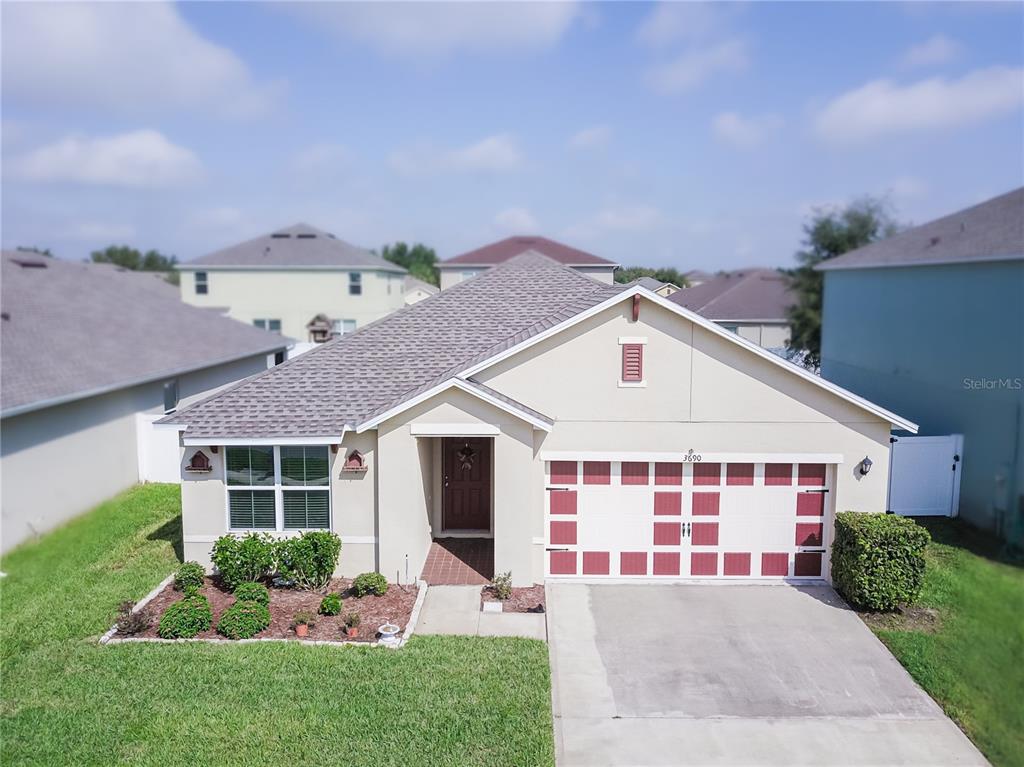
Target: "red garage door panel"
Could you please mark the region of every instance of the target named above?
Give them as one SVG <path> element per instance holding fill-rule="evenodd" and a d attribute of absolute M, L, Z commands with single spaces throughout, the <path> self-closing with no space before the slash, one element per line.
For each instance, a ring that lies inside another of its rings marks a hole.
<path fill-rule="evenodd" d="M 833 520 L 835 468 L 794 446 L 792 455 L 805 459 L 785 461 L 783 455 L 756 460 L 757 454 L 738 447 L 735 452 L 698 456 L 679 453 L 679 461 L 652 459 L 676 453 L 637 453 L 621 455 L 601 452 L 582 453 L 573 461 L 571 452 L 559 455 L 568 458 L 546 465 L 547 501 L 544 523 L 547 575 L 596 579 L 638 578 L 655 579 L 820 579 L 827 574 Z"/>

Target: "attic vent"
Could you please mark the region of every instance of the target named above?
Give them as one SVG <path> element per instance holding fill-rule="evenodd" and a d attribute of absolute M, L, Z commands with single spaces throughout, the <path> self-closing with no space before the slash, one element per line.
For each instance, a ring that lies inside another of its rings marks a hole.
<path fill-rule="evenodd" d="M 24 259 L 17 258 L 11 260 L 23 268 L 42 269 L 49 268 L 46 262 L 42 260 L 32 259 Z"/>
<path fill-rule="evenodd" d="M 297 235 L 297 239 L 315 239 L 318 235 L 311 233 L 303 233 Z"/>
<path fill-rule="evenodd" d="M 270 236 L 275 239 L 284 239 L 289 238 L 292 236 L 288 233 L 274 233 Z"/>

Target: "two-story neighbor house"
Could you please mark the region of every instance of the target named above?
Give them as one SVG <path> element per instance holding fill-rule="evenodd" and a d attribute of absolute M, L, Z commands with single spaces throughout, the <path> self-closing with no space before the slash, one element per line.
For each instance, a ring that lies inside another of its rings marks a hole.
<path fill-rule="evenodd" d="M 72 262 L 28 252 L 5 252 L 2 257 L 2 318 L 0 322 L 0 427 L 3 436 L 0 463 L 0 543 L 3 551 L 51 529 L 144 478 L 178 479 L 177 437 L 172 433 L 164 451 L 164 433 L 155 434 L 151 421 L 227 385 L 266 369 L 284 356 L 287 339 L 180 302 L 176 289 L 157 275 L 129 271 L 110 265 Z M 147 468 L 162 470 L 163 476 L 147 475 Z"/>
<path fill-rule="evenodd" d="M 540 236 L 513 236 L 455 256 L 438 263 L 441 290 L 446 289 L 525 252 L 530 251 L 544 255 L 551 259 L 607 284 L 614 283 L 614 272 L 620 265 L 598 256 Z"/>
<path fill-rule="evenodd" d="M 334 335 L 350 332 L 406 305 L 405 270 L 367 250 L 347 243 L 324 231 L 305 224 L 297 224 L 212 253 L 179 265 L 181 298 L 186 302 L 201 307 L 221 307 L 232 318 L 303 341 L 313 341 L 308 326 L 319 314 L 326 318 Z"/>
<path fill-rule="evenodd" d="M 643 287 L 605 284 L 536 253 L 525 253 L 373 324 L 328 343 L 162 421 L 181 431 L 184 556 L 209 565 L 211 545 L 220 535 L 261 531 L 284 537 L 305 529 L 332 529 L 344 542 L 338 570 L 347 576 L 374 569 L 399 582 L 445 575 L 428 572 L 429 555 L 452 539 L 473 550 L 480 576 L 511 570 L 515 585 L 560 578 L 820 580 L 827 578 L 835 510 L 883 511 L 885 504 L 890 431 L 894 427 L 913 431 L 915 425 L 796 366 Z M 207 471 L 186 473 L 196 461 Z"/>
<path fill-rule="evenodd" d="M 818 267 L 824 273 L 824 306 L 822 330 L 822 376 L 919 422 L 922 435 L 964 434 L 959 513 L 977 525 L 1012 533 L 1014 518 L 1020 535 L 1024 502 L 1024 192 L 1022 188 L 825 262 Z"/>

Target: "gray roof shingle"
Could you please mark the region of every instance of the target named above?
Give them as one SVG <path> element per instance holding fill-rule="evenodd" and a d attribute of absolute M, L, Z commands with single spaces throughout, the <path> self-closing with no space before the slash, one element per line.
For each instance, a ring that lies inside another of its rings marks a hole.
<path fill-rule="evenodd" d="M 541 236 L 512 236 L 438 262 L 438 267 L 442 269 L 470 266 L 489 266 L 504 262 L 520 254 L 529 251 L 540 253 L 560 263 L 575 266 L 617 266 L 616 263 L 596 255 Z"/>
<path fill-rule="evenodd" d="M 682 289 L 671 295 L 668 299 L 708 319 L 719 320 L 787 322 L 787 309 L 795 302 L 784 275 L 774 269 L 754 268 L 719 274 L 695 286 Z"/>
<path fill-rule="evenodd" d="M 337 239 L 334 235 L 306 224 L 300 223 L 214 252 L 179 265 L 179 269 L 191 270 L 206 267 L 247 268 L 313 268 L 317 267 L 362 268 L 405 273 L 404 269 L 367 250 Z"/>
<path fill-rule="evenodd" d="M 177 290 L 158 275 L 123 270 L 112 265 L 72 262 L 30 253 L 5 251 L 2 256 L 2 284 L 0 334 L 2 361 L 0 368 L 0 407 L 5 415 L 28 410 L 54 400 L 67 400 L 198 369 L 236 359 L 283 349 L 289 340 L 220 315 L 215 312 L 182 303 Z"/>
<path fill-rule="evenodd" d="M 816 268 L 821 271 L 877 267 L 979 262 L 991 260 L 1024 258 L 1024 186 L 976 205 L 916 227 L 821 263 Z"/>
<path fill-rule="evenodd" d="M 490 270 L 315 349 L 167 418 L 163 422 L 186 424 L 188 437 L 228 437 L 339 436 L 344 428 L 361 424 L 436 386 L 477 361 L 483 360 L 620 292 L 622 287 L 603 284 L 538 253 L 528 252 Z"/>

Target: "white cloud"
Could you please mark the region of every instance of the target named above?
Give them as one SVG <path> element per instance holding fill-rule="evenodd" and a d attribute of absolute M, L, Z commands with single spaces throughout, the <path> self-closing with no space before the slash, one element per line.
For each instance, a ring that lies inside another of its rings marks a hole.
<path fill-rule="evenodd" d="M 429 144 L 420 144 L 397 150 L 390 156 L 390 165 L 399 172 L 410 175 L 415 174 L 439 172 L 507 172 L 519 169 L 525 160 L 514 136 L 506 133 L 493 135 L 461 148 L 441 149 Z"/>
<path fill-rule="evenodd" d="M 746 45 L 740 40 L 730 40 L 709 47 L 695 48 L 687 51 L 673 60 L 658 66 L 648 72 L 648 82 L 655 89 L 664 93 L 675 93 L 693 89 L 699 86 L 714 75 L 725 73 L 736 73 L 744 70 L 748 63 Z"/>
<path fill-rule="evenodd" d="M 712 129 L 716 138 L 721 141 L 737 147 L 747 149 L 755 147 L 763 143 L 769 136 L 780 128 L 783 120 L 777 115 L 769 114 L 745 118 L 735 112 L 725 112 L 714 116 L 712 123 Z"/>
<path fill-rule="evenodd" d="M 815 120 L 814 129 L 822 140 L 838 144 L 850 144 L 874 139 L 882 136 L 956 127 L 979 122 L 1019 109 L 1024 101 L 1024 68 L 993 67 L 972 72 L 958 79 L 933 78 L 902 86 L 888 80 L 873 81 L 839 96 L 820 111 Z"/>
<path fill-rule="evenodd" d="M 699 2 L 662 2 L 657 4 L 641 22 L 636 31 L 636 37 L 639 42 L 655 48 L 661 48 L 681 40 L 697 40 L 706 38 L 717 32 L 725 25 L 726 18 L 737 6 L 732 4 Z"/>
<path fill-rule="evenodd" d="M 173 144 L 160 132 L 153 130 L 141 130 L 112 136 L 91 138 L 80 136 L 69 136 L 54 143 L 43 146 L 14 159 L 11 166 L 18 177 L 32 182 L 72 182 L 81 184 L 155 188 L 180 185 L 194 181 L 202 176 L 203 168 L 197 156 L 190 150 Z"/>
<path fill-rule="evenodd" d="M 612 131 L 610 126 L 605 124 L 601 124 L 582 129 L 571 137 L 568 143 L 570 148 L 575 149 L 593 149 L 606 146 L 611 141 Z"/>
<path fill-rule="evenodd" d="M 441 56 L 463 51 L 490 53 L 494 51 L 545 48 L 557 43 L 576 20 L 582 17 L 580 5 L 573 2 L 520 3 L 514 2 L 441 3 L 436 2 L 408 2 L 400 4 L 384 3 L 294 3 L 281 6 L 287 11 L 305 18 L 318 27 L 367 44 L 383 53 L 402 57 Z"/>
<path fill-rule="evenodd" d="M 902 57 L 902 65 L 913 68 L 931 66 L 944 63 L 954 58 L 961 52 L 962 48 L 960 43 L 943 35 L 938 34 L 919 44 L 911 47 Z"/>
<path fill-rule="evenodd" d="M 493 222 L 496 227 L 504 232 L 520 234 L 529 234 L 538 230 L 538 222 L 530 211 L 521 207 L 510 207 L 499 212 L 494 218 Z"/>
<path fill-rule="evenodd" d="M 134 113 L 187 108 L 234 116 L 246 116 L 265 111 L 281 90 L 282 83 L 257 83 L 243 61 L 230 50 L 204 39 L 187 24 L 173 5 L 162 3 L 8 3 L 3 7 L 3 85 L 6 98 L 9 94 L 34 103 L 80 106 Z"/>

